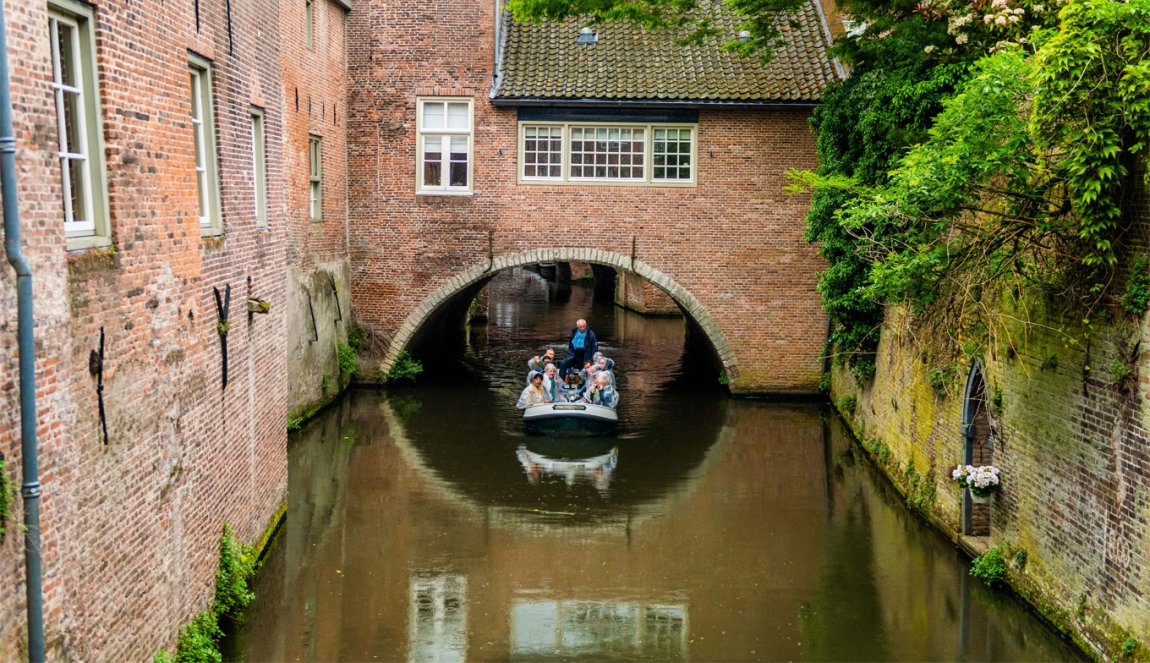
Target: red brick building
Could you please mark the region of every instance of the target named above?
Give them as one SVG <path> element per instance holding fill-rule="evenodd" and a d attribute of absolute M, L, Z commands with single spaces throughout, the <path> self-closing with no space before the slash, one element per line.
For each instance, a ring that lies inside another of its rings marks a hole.
<path fill-rule="evenodd" d="M 6 4 L 23 243 L 32 265 L 35 299 L 44 605 L 49 656 L 86 660 L 140 660 L 175 642 L 177 628 L 211 601 L 221 525 L 228 521 L 244 541 L 256 540 L 283 501 L 286 484 L 285 418 L 289 403 L 288 305 L 298 281 L 288 283 L 285 264 L 305 275 L 344 256 L 344 32 L 347 8 L 329 0 L 156 2 L 45 0 Z M 20 449 L 14 276 L 7 267 L 0 274 L 0 451 L 8 458 L 8 480 L 19 485 Z M 20 500 L 16 501 L 0 551 L 0 659 L 19 659 L 27 644 Z M 309 136 L 322 139 L 322 219 L 309 220 Z M 89 358 L 104 337 L 102 376 L 89 372 Z M 248 313 L 249 297 L 271 304 L 268 313 Z M 225 300 L 230 285 L 231 297 L 224 326 L 214 291 Z M 220 329 L 227 328 L 226 388 Z M 97 385 L 102 380 L 105 417 L 101 418 Z"/>
<path fill-rule="evenodd" d="M 828 39 L 817 6 L 807 6 L 775 63 L 763 67 L 719 51 L 718 44 L 737 33 L 729 20 L 720 38 L 685 51 L 661 34 L 597 25 L 597 44 L 575 44 L 582 25 L 516 26 L 488 2 L 419 3 L 377 0 L 226 1 L 35 0 L 6 5 L 23 243 L 33 268 L 46 634 L 50 656 L 87 660 L 141 659 L 174 644 L 177 628 L 211 601 L 220 529 L 227 521 L 246 542 L 257 538 L 282 503 L 287 478 L 285 418 L 333 397 L 342 382 L 335 351 L 353 315 L 380 338 L 386 366 L 442 301 L 505 267 L 551 259 L 597 263 L 634 273 L 668 292 L 707 335 L 738 390 L 814 391 L 826 325 L 814 289 L 815 253 L 802 239 L 804 200 L 783 193 L 785 168 L 815 165 L 807 117 L 824 84 L 838 73 L 822 53 Z M 15 277 L 0 269 L 0 445 L 9 482 L 20 483 Z M 26 636 L 19 500 L 0 548 L 0 659 L 21 658 Z M 103 337 L 102 371 L 88 371 L 99 348 Z M 615 78 L 591 75 L 611 61 Z M 673 67 L 650 67 L 678 53 Z"/>
<path fill-rule="evenodd" d="M 349 189 L 353 303 L 360 321 L 390 342 L 382 362 L 385 370 L 441 304 L 506 267 L 544 261 L 592 262 L 635 273 L 669 293 L 708 338 L 736 391 L 816 392 L 827 325 L 814 284 L 820 260 L 803 238 L 806 199 L 785 193 L 785 170 L 816 166 L 809 114 L 825 85 L 840 74 L 824 53 L 830 36 L 817 3 L 799 12 L 774 60 L 765 65 L 721 48 L 738 37 L 739 21 L 710 5 L 719 34 L 691 47 L 676 42 L 676 34 L 619 24 L 582 26 L 578 23 L 516 24 L 486 1 L 415 5 L 387 0 L 357 3 L 350 28 Z"/>

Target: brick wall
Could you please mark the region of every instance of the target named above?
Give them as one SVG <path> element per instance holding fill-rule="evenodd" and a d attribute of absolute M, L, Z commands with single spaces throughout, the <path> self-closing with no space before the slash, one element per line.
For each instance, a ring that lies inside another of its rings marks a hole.
<path fill-rule="evenodd" d="M 591 248 L 634 257 L 658 269 L 695 296 L 715 320 L 735 351 L 727 370 L 737 391 L 815 392 L 826 328 L 815 285 L 815 273 L 821 266 L 815 250 L 802 239 L 807 198 L 785 194 L 785 169 L 815 167 L 815 153 L 806 110 L 699 112 L 697 186 L 689 188 L 517 185 L 517 111 L 493 107 L 487 100 L 492 80 L 493 6 L 488 1 L 415 3 L 369 0 L 355 5 L 349 30 L 349 200 L 351 220 L 351 259 L 356 271 L 351 293 L 358 317 L 384 337 L 392 337 L 423 300 L 459 274 L 496 256 L 514 255 L 530 249 Z M 474 99 L 474 194 L 467 196 L 415 195 L 416 98 L 423 95 L 464 96 Z"/>
<path fill-rule="evenodd" d="M 281 217 L 289 229 L 287 248 L 287 311 L 288 413 L 294 415 L 314 409 L 337 395 L 344 381 L 338 368 L 337 347 L 340 339 L 345 339 L 352 319 L 348 281 L 350 272 L 347 257 L 346 30 L 348 11 L 334 0 L 315 0 L 312 49 L 306 43 L 306 2 L 300 0 L 283 2 L 279 38 L 283 44 L 284 146 L 286 205 Z M 321 218 L 312 220 L 309 207 L 310 196 L 309 141 L 313 136 L 321 139 L 323 193 Z"/>
<path fill-rule="evenodd" d="M 200 0 L 198 29 L 193 1 L 135 3 L 99 0 L 94 6 L 108 192 L 114 251 L 65 251 L 61 196 L 45 2 L 8 3 L 7 12 L 18 147 L 21 222 L 35 272 L 45 605 L 48 644 L 52 655 L 83 660 L 140 660 L 175 642 L 176 628 L 208 604 L 213 589 L 218 539 L 223 522 L 231 522 L 241 539 L 253 541 L 282 502 L 286 485 L 285 276 L 289 200 L 283 181 L 298 159 L 285 139 L 285 96 L 281 76 L 281 40 L 277 32 L 278 0 L 231 2 Z M 189 91 L 188 51 L 211 60 L 223 230 L 221 238 L 202 239 L 198 222 Z M 0 275 L 0 450 L 19 465 L 14 278 L 7 268 Z M 10 530 L 0 564 L 0 659 L 18 658 L 25 638 L 21 536 Z M 265 111 L 269 227 L 256 229 L 250 123 L 252 106 Z M 88 353 L 97 346 L 101 326 L 106 333 L 105 393 L 109 442 L 101 438 L 94 379 L 88 373 Z M 221 355 L 213 288 L 231 285 L 228 387 L 221 389 Z M 249 295 L 269 301 L 270 314 L 248 315 L 244 302 Z"/>
<path fill-rule="evenodd" d="M 1150 356 L 1135 342 L 1150 333 L 1149 325 L 1120 322 L 1100 331 L 1087 351 L 1076 350 L 1052 330 L 1073 327 L 1073 321 L 1061 320 L 1034 301 L 1029 313 L 1037 323 L 1025 334 L 1014 328 L 1015 350 L 993 346 L 985 349 L 989 420 L 993 434 L 993 463 L 1002 470 L 1002 490 L 993 497 L 989 510 L 975 509 L 974 527 L 981 527 L 980 517 L 989 519 L 989 544 L 1006 547 L 1013 584 L 1058 625 L 1071 631 L 1082 645 L 1111 658 L 1128 632 L 1144 642 L 1150 634 L 1150 450 L 1146 432 L 1150 423 Z M 882 332 L 874 382 L 860 387 L 845 370 L 835 369 L 832 393 L 841 407 L 846 396 L 858 397 L 851 423 L 861 440 L 885 444 L 891 454 L 884 469 L 903 490 L 909 489 L 906 468 L 912 461 L 917 472 L 934 478 L 938 498 L 927 507 L 930 519 L 953 538 L 962 533 L 962 494 L 949 473 L 963 458 L 964 385 L 973 362 L 959 359 L 957 377 L 942 391 L 931 387 L 925 349 L 909 333 L 899 312 L 890 311 Z M 1115 360 L 1134 366 L 1131 378 L 1118 382 L 1109 368 Z"/>

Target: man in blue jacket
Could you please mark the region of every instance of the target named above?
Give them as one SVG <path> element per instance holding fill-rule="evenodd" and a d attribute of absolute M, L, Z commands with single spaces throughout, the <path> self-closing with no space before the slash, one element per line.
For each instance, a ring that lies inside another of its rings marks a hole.
<path fill-rule="evenodd" d="M 567 355 L 560 366 L 560 375 L 565 378 L 568 372 L 574 367 L 576 371 L 583 366 L 585 360 L 591 358 L 597 350 L 598 346 L 597 336 L 588 326 L 586 320 L 580 318 L 576 323 L 576 327 L 572 330 Z"/>

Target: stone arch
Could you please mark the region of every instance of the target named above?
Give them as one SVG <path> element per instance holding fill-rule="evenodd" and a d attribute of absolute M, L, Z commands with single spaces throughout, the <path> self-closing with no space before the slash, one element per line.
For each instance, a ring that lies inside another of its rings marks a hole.
<path fill-rule="evenodd" d="M 993 465 L 993 442 L 990 423 L 988 393 L 983 367 L 979 361 L 975 360 L 969 373 L 963 401 L 963 417 L 962 421 L 963 443 L 963 463 L 969 465 Z M 991 522 L 990 503 L 973 503 L 969 491 L 964 491 L 963 502 L 963 534 L 977 536 L 989 535 Z"/>
<path fill-rule="evenodd" d="M 735 354 L 725 335 L 714 318 L 698 299 L 666 274 L 647 263 L 619 253 L 587 248 L 558 248 L 528 251 L 496 257 L 474 266 L 451 278 L 424 299 L 399 327 L 380 366 L 385 375 L 391 368 L 397 357 L 432 313 L 440 306 L 464 289 L 502 270 L 530 264 L 552 262 L 579 262 L 602 265 L 633 273 L 649 281 L 669 295 L 698 325 L 707 337 L 729 377 L 733 379 L 738 375 Z"/>

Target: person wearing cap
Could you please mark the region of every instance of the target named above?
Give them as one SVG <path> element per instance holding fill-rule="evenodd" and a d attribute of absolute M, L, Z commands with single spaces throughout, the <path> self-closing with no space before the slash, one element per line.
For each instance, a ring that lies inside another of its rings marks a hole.
<path fill-rule="evenodd" d="M 575 327 L 572 331 L 569 341 L 567 355 L 559 367 L 560 375 L 565 376 L 574 368 L 583 365 L 584 361 L 592 357 L 597 350 L 598 346 L 597 336 L 589 327 L 585 319 L 578 319 Z"/>

